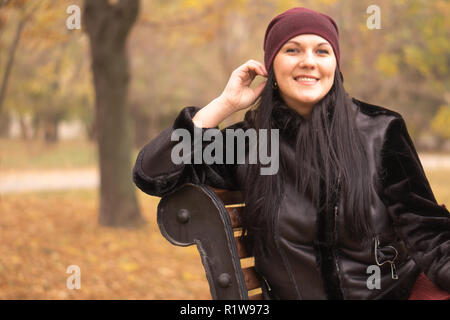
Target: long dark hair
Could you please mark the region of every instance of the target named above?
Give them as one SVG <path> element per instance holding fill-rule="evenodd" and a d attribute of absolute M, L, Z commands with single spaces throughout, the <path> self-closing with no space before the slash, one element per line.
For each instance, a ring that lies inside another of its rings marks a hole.
<path fill-rule="evenodd" d="M 316 206 L 319 213 L 334 207 L 339 196 L 343 200 L 346 225 L 346 230 L 351 235 L 357 235 L 363 239 L 370 233 L 370 181 L 367 154 L 355 121 L 356 113 L 351 100 L 344 88 L 342 75 L 338 70 L 335 72 L 334 83 L 329 92 L 314 107 L 312 113 L 307 120 L 286 105 L 279 94 L 279 89 L 273 87 L 274 73 L 272 68 L 268 75 L 268 80 L 255 109 L 246 114 L 246 120 L 254 129 L 280 129 L 280 138 L 285 137 L 295 148 L 295 168 L 289 166 L 280 149 L 280 168 L 277 174 L 264 176 L 260 174 L 261 164 L 248 165 L 243 193 L 246 204 L 245 212 L 242 218 L 243 232 L 246 236 L 246 243 L 249 250 L 264 249 L 264 243 L 267 238 L 273 236 L 274 221 L 283 195 L 283 188 L 287 179 L 295 175 L 295 185 L 299 193 L 305 196 Z M 280 142 L 280 148 L 284 145 Z"/>

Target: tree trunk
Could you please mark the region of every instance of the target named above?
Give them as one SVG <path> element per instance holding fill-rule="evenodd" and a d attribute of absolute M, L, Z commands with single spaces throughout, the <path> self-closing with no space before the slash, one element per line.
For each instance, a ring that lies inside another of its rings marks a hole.
<path fill-rule="evenodd" d="M 11 122 L 10 115 L 7 113 L 0 113 L 0 137 L 3 138 L 7 138 L 9 137 L 10 127 Z"/>
<path fill-rule="evenodd" d="M 46 143 L 51 144 L 57 143 L 59 139 L 58 130 L 58 126 L 60 121 L 57 119 L 47 119 L 43 122 L 44 126 L 44 139 Z"/>
<path fill-rule="evenodd" d="M 20 135 L 22 140 L 26 140 L 30 139 L 31 135 L 30 130 L 30 126 L 26 123 L 25 118 L 24 116 L 19 114 L 18 117 L 20 128 Z"/>
<path fill-rule="evenodd" d="M 127 108 L 127 98 L 129 79 L 129 69 L 126 51 L 126 40 L 130 30 L 137 18 L 139 7 L 139 0 L 123 0 L 117 1 L 113 4 L 106 0 L 86 0 L 84 4 L 84 24 L 90 40 L 92 67 L 96 97 L 96 123 L 100 171 L 100 201 L 99 224 L 110 226 L 135 227 L 144 223 L 139 208 L 134 187 L 131 177 L 131 165 L 132 145 L 130 132 L 129 115 Z"/>
<path fill-rule="evenodd" d="M 3 75 L 2 80 L 0 87 L 0 114 L 2 111 L 4 102 L 7 90 L 8 83 L 14 61 L 15 56 L 20 39 L 23 29 L 27 21 L 27 17 L 21 19 L 18 25 L 13 42 L 10 48 L 8 56 L 8 62 L 7 60 L 5 71 Z"/>

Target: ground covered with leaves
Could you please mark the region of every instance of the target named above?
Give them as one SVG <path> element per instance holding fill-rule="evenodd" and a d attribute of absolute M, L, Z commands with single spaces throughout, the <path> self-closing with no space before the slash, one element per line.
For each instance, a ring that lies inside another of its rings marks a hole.
<path fill-rule="evenodd" d="M 95 190 L 89 191 L 70 191 L 23 193 L 0 195 L 0 299 L 198 299 L 211 299 L 209 288 L 197 249 L 193 246 L 189 247 L 175 247 L 162 237 L 156 223 L 156 210 L 159 198 L 148 196 L 138 191 L 139 200 L 147 225 L 139 229 L 126 229 L 103 227 L 98 224 L 98 196 Z M 428 170 L 427 174 L 438 202 L 450 206 L 450 170 Z M 77 265 L 81 272 L 81 289 L 69 290 L 66 285 L 67 279 L 72 275 L 65 272 L 70 265 Z"/>
<path fill-rule="evenodd" d="M 156 209 L 159 199 L 139 194 L 143 214 L 148 223 L 144 228 L 132 230 L 104 227 L 97 225 L 97 207 L 98 199 L 95 191 L 66 191 L 64 192 L 15 194 L 0 196 L 0 299 L 211 299 L 209 289 L 199 256 L 195 247 L 175 247 L 162 237 L 156 223 Z M 72 275 L 65 272 L 70 265 L 78 265 L 81 272 L 81 288 L 70 290 L 66 287 L 66 280 Z"/>

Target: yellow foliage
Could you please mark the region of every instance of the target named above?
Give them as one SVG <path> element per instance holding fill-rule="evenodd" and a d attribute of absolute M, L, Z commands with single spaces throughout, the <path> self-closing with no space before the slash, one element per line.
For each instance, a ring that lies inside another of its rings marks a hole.
<path fill-rule="evenodd" d="M 136 263 L 126 261 L 121 263 L 120 266 L 121 269 L 127 272 L 132 272 L 138 270 L 140 267 L 140 265 Z"/>
<path fill-rule="evenodd" d="M 427 76 L 431 75 L 430 74 L 430 68 L 425 62 L 427 61 L 427 57 L 424 56 L 424 52 L 419 48 L 415 46 L 405 46 L 403 49 L 405 57 L 406 63 L 411 66 L 416 68 L 420 71 L 422 75 Z"/>
<path fill-rule="evenodd" d="M 202 9 L 206 6 L 207 6 L 214 2 L 211 0 L 183 0 L 182 4 L 181 2 L 181 7 L 198 9 Z"/>
<path fill-rule="evenodd" d="M 299 5 L 299 1 L 293 0 L 278 0 L 276 6 L 277 12 L 281 13 L 282 12 L 291 8 L 300 6 Z"/>
<path fill-rule="evenodd" d="M 388 76 L 395 76 L 397 75 L 399 70 L 398 71 L 399 58 L 397 55 L 393 54 L 380 54 L 377 58 L 376 63 L 376 67 L 383 75 Z"/>
<path fill-rule="evenodd" d="M 337 0 L 321 0 L 318 2 L 320 2 L 325 5 L 331 5 L 337 2 L 335 1 Z"/>
<path fill-rule="evenodd" d="M 442 105 L 433 119 L 431 125 L 433 131 L 445 139 L 450 139 L 450 105 L 444 105 L 443 107 Z"/>

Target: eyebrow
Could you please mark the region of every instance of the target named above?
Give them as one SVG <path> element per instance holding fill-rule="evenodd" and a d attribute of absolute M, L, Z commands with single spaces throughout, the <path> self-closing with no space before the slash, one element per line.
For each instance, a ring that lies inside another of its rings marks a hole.
<path fill-rule="evenodd" d="M 285 43 L 287 44 L 290 43 L 295 43 L 293 44 L 300 45 L 301 47 L 302 43 L 292 40 L 289 41 Z M 317 46 L 326 45 L 330 46 L 330 44 L 326 42 L 322 42 L 322 43 L 317 44 Z"/>

